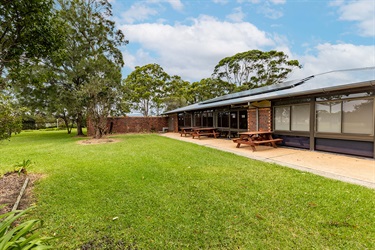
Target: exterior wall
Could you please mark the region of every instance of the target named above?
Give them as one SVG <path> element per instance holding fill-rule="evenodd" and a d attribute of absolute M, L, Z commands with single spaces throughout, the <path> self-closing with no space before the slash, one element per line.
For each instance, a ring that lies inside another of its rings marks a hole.
<path fill-rule="evenodd" d="M 174 132 L 177 133 L 178 131 L 178 115 L 179 114 L 175 113 L 171 115 L 169 115 L 169 130 Z"/>
<path fill-rule="evenodd" d="M 258 108 L 258 112 L 256 108 L 252 108 L 248 110 L 248 131 L 258 131 L 256 130 L 271 131 L 272 129 L 272 114 L 271 110 L 273 109 L 266 107 L 268 108 Z M 258 118 L 257 115 L 257 111 L 258 113 Z M 258 127 L 257 125 L 258 122 Z"/>
<path fill-rule="evenodd" d="M 136 133 L 149 132 L 162 131 L 164 127 L 168 127 L 168 117 L 109 117 L 107 120 L 107 125 L 108 129 L 107 133 Z M 87 124 L 88 124 L 87 132 L 89 136 L 94 135 L 94 130 L 92 126 L 90 121 L 88 120 Z"/>
<path fill-rule="evenodd" d="M 257 119 L 256 115 L 257 113 L 255 108 L 251 109 L 249 109 L 248 112 L 248 131 L 256 131 L 257 129 Z"/>
<path fill-rule="evenodd" d="M 258 115 L 259 121 L 259 125 L 258 130 L 269 131 L 273 130 L 272 129 L 272 115 L 271 108 L 259 108 Z"/>

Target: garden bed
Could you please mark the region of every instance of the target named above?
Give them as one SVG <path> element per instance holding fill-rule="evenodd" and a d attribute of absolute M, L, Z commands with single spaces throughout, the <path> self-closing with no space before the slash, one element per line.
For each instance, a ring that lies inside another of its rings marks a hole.
<path fill-rule="evenodd" d="M 0 214 L 2 214 L 11 211 L 20 193 L 22 187 L 27 177 L 29 178 L 29 182 L 17 209 L 26 209 L 32 202 L 32 191 L 33 185 L 36 180 L 40 178 L 40 176 L 36 174 L 26 174 L 28 175 L 22 173 L 18 174 L 17 172 L 9 172 L 0 178 Z"/>

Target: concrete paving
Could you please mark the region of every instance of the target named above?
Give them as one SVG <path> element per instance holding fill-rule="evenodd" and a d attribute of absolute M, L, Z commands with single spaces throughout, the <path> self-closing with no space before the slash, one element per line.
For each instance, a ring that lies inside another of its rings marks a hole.
<path fill-rule="evenodd" d="M 284 166 L 338 180 L 364 186 L 370 188 L 375 189 L 375 159 L 370 159 L 322 152 L 288 148 L 284 147 L 273 148 L 268 146 L 257 146 L 257 151 L 253 152 L 250 146 L 242 144 L 240 148 L 236 148 L 236 144 L 231 140 L 218 138 L 220 139 L 203 137 L 200 139 L 193 139 L 189 136 L 182 136 L 178 133 L 162 133 L 161 135 L 171 138 L 197 144 L 225 151 L 249 158 L 278 164 Z"/>

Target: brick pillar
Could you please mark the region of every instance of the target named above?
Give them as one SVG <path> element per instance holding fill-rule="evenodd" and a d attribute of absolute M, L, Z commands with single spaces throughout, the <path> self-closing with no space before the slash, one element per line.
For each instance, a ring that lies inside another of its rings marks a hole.
<path fill-rule="evenodd" d="M 171 119 L 172 120 L 170 124 L 172 124 L 173 128 L 172 129 L 173 132 L 177 133 L 178 131 L 178 117 L 177 113 L 176 113 L 169 115 L 169 119 Z"/>
<path fill-rule="evenodd" d="M 256 109 L 254 108 L 252 109 L 248 109 L 247 113 L 248 115 L 248 131 L 256 131 L 257 129 L 257 124 Z"/>
<path fill-rule="evenodd" d="M 271 118 L 272 120 L 271 108 L 259 108 L 258 112 L 259 116 L 259 127 L 258 125 L 259 130 L 270 131 L 272 130 L 272 125 Z"/>

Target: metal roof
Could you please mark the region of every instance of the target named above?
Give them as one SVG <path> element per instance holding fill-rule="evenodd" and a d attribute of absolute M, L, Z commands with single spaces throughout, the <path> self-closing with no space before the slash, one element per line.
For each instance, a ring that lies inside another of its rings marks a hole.
<path fill-rule="evenodd" d="M 343 70 L 336 70 L 310 76 L 306 78 L 286 82 L 274 85 L 259 88 L 222 96 L 191 105 L 166 112 L 164 113 L 167 114 L 197 110 L 208 109 L 223 106 L 234 105 L 244 103 L 282 98 L 289 98 L 303 95 L 323 93 L 331 91 L 341 90 L 360 87 L 375 86 L 375 66 L 373 67 Z"/>

